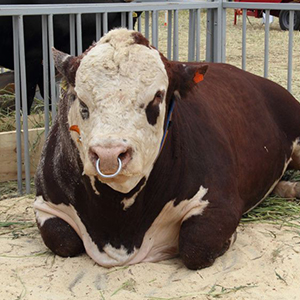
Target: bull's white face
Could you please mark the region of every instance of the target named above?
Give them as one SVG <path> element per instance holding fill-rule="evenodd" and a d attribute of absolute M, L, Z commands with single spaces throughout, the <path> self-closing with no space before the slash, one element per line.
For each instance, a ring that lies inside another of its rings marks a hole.
<path fill-rule="evenodd" d="M 78 148 L 83 165 L 85 174 L 92 177 L 96 176 L 101 181 L 118 191 L 126 193 L 133 189 L 142 178 L 149 175 L 158 156 L 164 129 L 163 127 L 166 109 L 165 99 L 168 87 L 168 76 L 164 65 L 157 50 L 134 42 L 133 31 L 119 30 L 112 31 L 98 42 L 83 58 L 77 71 L 75 81 L 76 98 L 70 108 L 68 118 L 69 126 L 77 125 L 80 131 L 81 142 L 78 140 L 78 132 L 71 131 L 71 135 Z M 118 150 L 124 157 L 124 166 L 119 175 L 110 179 L 105 179 L 98 175 L 95 166 L 97 155 L 103 156 L 103 161 L 100 160 L 100 169 L 112 174 L 118 165 L 117 159 L 111 158 L 111 152 L 118 158 Z"/>

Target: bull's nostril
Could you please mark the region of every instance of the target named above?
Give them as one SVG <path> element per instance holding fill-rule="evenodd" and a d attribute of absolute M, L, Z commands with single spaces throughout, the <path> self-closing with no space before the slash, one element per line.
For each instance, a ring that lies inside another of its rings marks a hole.
<path fill-rule="evenodd" d="M 120 158 L 122 162 L 123 165 L 127 164 L 131 159 L 132 157 L 132 149 L 130 148 L 125 151 L 119 154 L 118 158 Z"/>
<path fill-rule="evenodd" d="M 122 160 L 123 160 L 128 156 L 128 152 L 127 151 L 123 153 L 121 153 L 118 157 Z"/>
<path fill-rule="evenodd" d="M 95 151 L 90 150 L 89 153 L 90 160 L 91 160 L 94 165 L 95 165 L 97 160 L 98 160 L 99 157 L 98 157 L 97 153 L 93 152 Z"/>

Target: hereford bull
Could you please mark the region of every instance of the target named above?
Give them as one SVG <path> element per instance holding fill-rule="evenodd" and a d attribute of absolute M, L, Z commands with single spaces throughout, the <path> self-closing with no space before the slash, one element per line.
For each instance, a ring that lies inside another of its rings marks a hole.
<path fill-rule="evenodd" d="M 60 100 L 58 116 L 47 138 L 36 176 L 37 195 L 34 205 L 37 223 L 45 244 L 55 253 L 62 256 L 74 256 L 86 251 L 91 258 L 101 265 L 107 267 L 132 264 L 149 261 L 153 262 L 179 255 L 188 268 L 195 269 L 209 266 L 228 249 L 243 213 L 254 207 L 272 191 L 276 185 L 279 193 L 295 197 L 300 197 L 299 183 L 279 182 L 289 163 L 293 162 L 297 169 L 300 165 L 300 105 L 285 89 L 270 81 L 225 64 L 184 63 L 169 61 L 160 53 L 139 33 L 121 28 L 110 32 L 78 58 L 54 50 L 54 59 L 57 67 L 66 80 Z"/>

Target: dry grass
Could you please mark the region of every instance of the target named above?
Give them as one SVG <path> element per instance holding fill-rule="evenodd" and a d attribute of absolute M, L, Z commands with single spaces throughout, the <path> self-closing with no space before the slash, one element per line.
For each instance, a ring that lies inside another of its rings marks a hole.
<path fill-rule="evenodd" d="M 12 131 L 16 130 L 16 122 L 15 103 L 14 84 L 9 84 L 4 88 L 0 90 L 0 132 L 5 132 Z M 43 116 L 43 101 L 39 100 L 40 99 L 35 98 L 33 108 L 32 106 L 31 114 L 37 117 L 32 117 L 28 120 L 29 124 L 29 128 L 39 128 L 44 127 Z M 23 126 L 23 124 L 20 125 Z"/>

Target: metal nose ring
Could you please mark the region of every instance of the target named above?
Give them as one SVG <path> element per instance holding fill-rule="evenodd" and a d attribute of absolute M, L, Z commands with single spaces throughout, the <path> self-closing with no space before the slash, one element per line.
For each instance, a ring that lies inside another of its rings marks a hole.
<path fill-rule="evenodd" d="M 98 158 L 96 162 L 96 169 L 98 173 L 101 177 L 108 178 L 112 178 L 118 175 L 120 172 L 122 168 L 122 163 L 120 158 L 118 158 L 118 165 L 119 163 L 117 171 L 113 174 L 111 174 L 107 175 L 102 173 L 100 169 L 100 158 Z"/>

